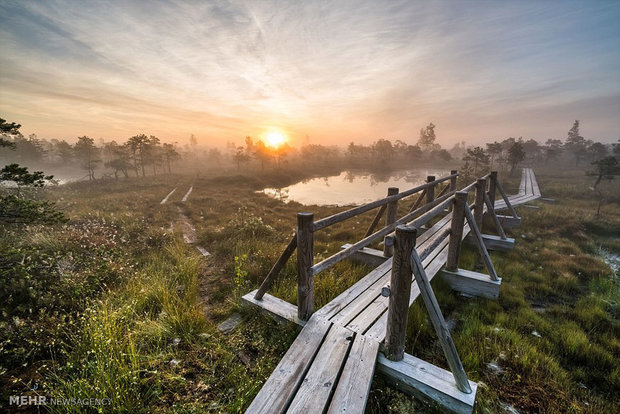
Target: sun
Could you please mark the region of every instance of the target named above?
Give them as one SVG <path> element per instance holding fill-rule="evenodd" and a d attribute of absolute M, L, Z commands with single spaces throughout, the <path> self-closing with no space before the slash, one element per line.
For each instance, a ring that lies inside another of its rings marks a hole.
<path fill-rule="evenodd" d="M 272 148 L 277 149 L 286 143 L 288 139 L 285 134 L 280 131 L 276 130 L 270 130 L 264 134 L 265 145 Z"/>

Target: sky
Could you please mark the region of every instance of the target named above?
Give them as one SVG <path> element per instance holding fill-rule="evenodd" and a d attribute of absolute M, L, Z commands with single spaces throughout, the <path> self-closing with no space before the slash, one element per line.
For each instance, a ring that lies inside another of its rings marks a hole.
<path fill-rule="evenodd" d="M 620 137 L 620 1 L 489 1 L 485 0 L 441 1 L 162 1 L 53 1 L 0 1 L 0 117 L 22 124 L 22 133 L 71 140 L 80 135 L 122 141 L 139 133 L 158 135 L 163 141 L 187 143 L 191 133 L 208 146 L 242 141 L 245 136 L 261 137 L 268 130 L 284 131 L 294 145 L 366 143 L 382 138 L 416 142 L 421 128 L 434 122 L 438 142 L 446 148 L 461 140 L 473 144 L 521 136 L 534 139 L 565 138 L 574 120 L 579 118 L 583 137 L 612 143 Z"/>

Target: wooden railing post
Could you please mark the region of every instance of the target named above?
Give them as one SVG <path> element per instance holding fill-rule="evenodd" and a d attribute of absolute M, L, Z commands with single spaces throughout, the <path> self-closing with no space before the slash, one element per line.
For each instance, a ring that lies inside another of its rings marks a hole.
<path fill-rule="evenodd" d="M 388 226 L 392 224 L 396 221 L 398 206 L 398 199 L 387 204 L 386 216 L 386 220 L 385 225 Z M 393 253 L 393 248 L 384 238 L 384 250 L 383 255 L 386 257 L 391 257 Z M 399 193 L 399 188 L 389 187 L 387 192 L 388 197 Z"/>
<path fill-rule="evenodd" d="M 492 171 L 490 175 L 489 186 L 488 196 L 492 206 L 493 206 L 493 210 L 494 208 L 496 196 L 497 182 L 497 178 L 498 172 L 496 171 Z"/>
<path fill-rule="evenodd" d="M 476 189 L 474 211 L 474 218 L 479 230 L 482 232 L 482 227 L 484 204 L 485 206 L 484 200 L 484 196 L 486 189 L 486 179 L 482 178 L 477 180 L 476 185 Z"/>
<path fill-rule="evenodd" d="M 459 178 L 455 176 L 450 179 L 450 192 L 456 191 L 457 187 L 457 178 Z M 450 175 L 454 175 L 458 174 L 458 170 L 451 170 L 450 173 Z"/>
<path fill-rule="evenodd" d="M 390 294 L 388 308 L 387 327 L 385 347 L 387 357 L 392 360 L 397 361 L 402 360 L 404 356 L 407 322 L 412 279 L 412 271 L 410 257 L 415 245 L 417 231 L 415 228 L 406 226 L 398 226 L 395 231 L 394 244 L 394 253 L 390 286 Z"/>
<path fill-rule="evenodd" d="M 451 271 L 457 271 L 459 263 L 461 244 L 463 234 L 465 214 L 465 205 L 467 202 L 467 192 L 458 191 L 455 195 L 454 205 L 451 222 L 450 239 L 448 251 L 448 255 L 446 265 L 446 270 Z"/>
<path fill-rule="evenodd" d="M 450 179 L 450 187 L 449 191 L 451 192 L 455 192 L 457 188 L 457 178 L 459 178 L 455 176 Z M 451 170 L 450 173 L 450 175 L 454 175 L 458 174 L 458 170 Z M 454 204 L 449 207 L 448 211 L 453 211 Z"/>
<path fill-rule="evenodd" d="M 426 204 L 430 203 L 434 200 L 435 196 L 435 185 L 431 185 L 427 188 L 426 199 Z M 427 181 L 425 182 L 429 183 L 435 181 L 435 176 L 427 176 Z"/>
<path fill-rule="evenodd" d="M 429 185 L 428 189 L 427 187 L 426 198 L 426 202 L 427 204 L 432 203 L 435 198 L 435 184 L 432 185 Z M 429 183 L 435 181 L 435 176 L 428 175 L 427 178 L 426 182 Z M 433 224 L 429 223 L 423 227 L 427 228 L 427 229 L 431 227 L 432 225 Z"/>
<path fill-rule="evenodd" d="M 312 268 L 313 264 L 313 233 L 312 229 L 314 220 L 313 213 L 303 212 L 297 214 L 297 276 L 298 286 L 297 293 L 298 317 L 303 320 L 308 320 L 314 311 L 313 294 L 314 292 Z"/>

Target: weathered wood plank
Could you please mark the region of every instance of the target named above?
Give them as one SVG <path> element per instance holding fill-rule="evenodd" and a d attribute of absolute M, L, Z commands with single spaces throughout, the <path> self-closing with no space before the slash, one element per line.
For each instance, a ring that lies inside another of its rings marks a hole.
<path fill-rule="evenodd" d="M 388 258 L 384 256 L 382 251 L 372 248 L 364 247 L 349 257 L 350 260 L 372 266 L 372 267 L 376 267 L 385 262 Z M 341 249 L 345 249 L 351 246 L 351 244 L 346 244 L 341 246 Z"/>
<path fill-rule="evenodd" d="M 338 376 L 345 361 L 349 349 L 354 339 L 354 333 L 343 327 L 333 324 L 327 335 L 306 375 L 302 377 L 303 379 L 286 413 L 298 413 L 302 414 L 323 413 L 329 401 L 330 396 L 338 381 Z"/>
<path fill-rule="evenodd" d="M 319 318 L 311 318 L 295 340 L 248 408 L 246 412 L 251 414 L 260 413 L 271 414 L 284 412 L 287 408 L 295 395 L 319 348 L 332 323 Z"/>
<path fill-rule="evenodd" d="M 332 312 L 333 317 L 332 321 L 342 324 L 351 328 L 355 326 L 356 332 L 361 332 L 357 329 L 362 329 L 362 332 L 367 329 L 368 323 L 373 323 L 377 316 L 374 312 L 381 312 L 387 309 L 387 302 L 385 298 L 381 297 L 381 288 L 389 284 L 390 272 L 392 265 L 392 258 L 388 267 L 386 266 L 382 268 L 383 276 L 372 287 L 340 308 L 337 312 Z M 448 227 L 449 223 L 449 217 L 442 219 L 430 229 L 418 238 L 419 244 L 419 249 L 424 249 L 431 241 L 433 237 Z M 349 326 L 349 324 L 352 320 L 359 317 L 363 320 Z M 373 310 L 364 310 L 377 300 Z M 331 304 L 325 305 L 330 307 Z M 361 312 L 365 312 L 364 316 Z M 380 304 L 382 302 L 386 303 Z"/>
<path fill-rule="evenodd" d="M 316 312 L 317 315 L 324 318 L 330 318 L 344 308 L 369 289 L 389 272 L 390 272 L 392 264 L 392 258 L 389 258 L 387 261 L 372 271 L 355 284 L 343 292 Z"/>
<path fill-rule="evenodd" d="M 490 275 L 492 280 L 498 280 L 499 278 L 496 272 L 492 262 L 481 235 L 480 231 L 477 226 L 474 218 L 468 205 L 465 205 L 465 215 L 471 230 L 472 230 L 476 246 Z"/>
<path fill-rule="evenodd" d="M 247 294 L 242 297 L 242 304 L 257 307 L 263 311 L 275 317 L 279 320 L 283 320 L 290 321 L 303 327 L 307 322 L 298 318 L 297 307 L 294 305 L 274 296 L 267 294 L 265 294 L 261 300 L 255 299 L 256 290 Z"/>
<path fill-rule="evenodd" d="M 392 385 L 404 392 L 425 401 L 437 402 L 451 412 L 462 414 L 470 414 L 473 410 L 477 389 L 476 382 L 468 381 L 472 392 L 468 394 L 458 390 L 453 375 L 448 371 L 408 354 L 400 361 L 391 361 L 380 353 L 377 360 L 377 373 L 383 377 Z"/>
<path fill-rule="evenodd" d="M 455 271 L 449 271 L 444 269 L 440 271 L 441 277 L 448 283 L 453 290 L 473 296 L 483 297 L 491 299 L 497 299 L 499 295 L 501 283 L 501 278 L 497 281 L 491 280 L 489 276 L 484 274 L 463 269 L 458 269 Z"/>
<path fill-rule="evenodd" d="M 377 358 L 379 350 L 379 342 L 372 340 L 361 335 L 357 335 L 347 358 L 345 365 L 334 394 L 328 412 L 329 414 L 344 413 L 350 413 L 355 414 L 364 412 L 374 373 Z"/>

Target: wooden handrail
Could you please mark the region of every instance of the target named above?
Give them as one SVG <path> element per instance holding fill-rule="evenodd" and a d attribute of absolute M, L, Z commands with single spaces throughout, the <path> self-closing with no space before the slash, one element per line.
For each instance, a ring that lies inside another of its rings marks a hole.
<path fill-rule="evenodd" d="M 376 208 L 409 196 L 427 188 L 450 179 L 459 175 L 457 174 L 453 174 L 421 185 L 394 195 L 347 210 L 322 219 L 314 222 L 313 224 L 312 231 L 314 232 L 343 221 Z"/>
<path fill-rule="evenodd" d="M 442 213 L 447 206 L 452 203 L 452 199 L 453 193 L 448 193 L 442 197 L 434 200 L 432 204 L 427 204 L 411 213 L 408 214 L 397 220 L 392 224 L 380 230 L 318 263 L 311 267 L 313 276 L 329 267 L 348 257 L 374 241 L 391 233 L 399 225 L 405 224 L 414 226 L 418 228 L 431 220 L 437 215 Z M 422 215 L 410 223 L 408 223 L 412 218 L 424 211 L 427 211 Z"/>

